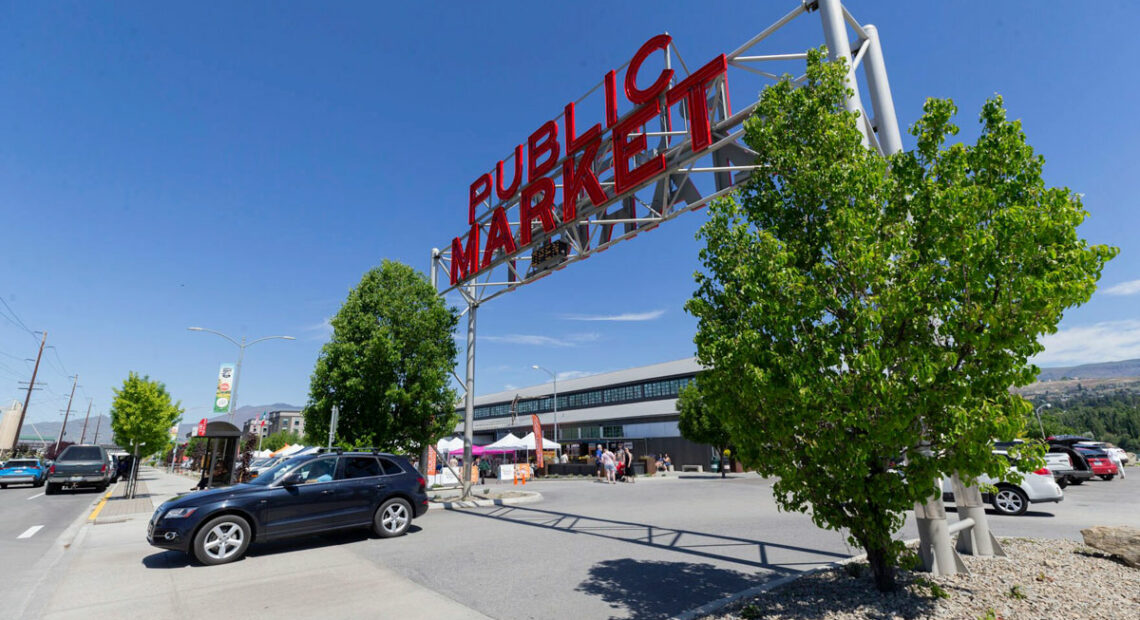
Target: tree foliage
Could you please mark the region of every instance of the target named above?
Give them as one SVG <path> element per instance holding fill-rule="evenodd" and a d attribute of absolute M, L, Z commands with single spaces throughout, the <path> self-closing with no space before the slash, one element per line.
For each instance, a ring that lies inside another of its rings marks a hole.
<path fill-rule="evenodd" d="M 981 132 L 974 145 L 944 144 L 959 129 L 950 122 L 957 109 L 951 101 L 931 99 L 911 131 L 918 148 L 884 158 L 862 145 L 855 114 L 845 111 L 844 63 L 826 63 L 822 51 L 810 50 L 806 85 L 797 88 L 787 79 L 764 90 L 756 114 L 746 122 L 746 142 L 758 155 L 760 170 L 739 194 L 714 203 L 698 237 L 704 240 L 697 290 L 686 308 L 700 320 L 696 339 L 703 397 L 729 430 L 739 458 L 763 474 L 778 476 L 773 490 L 782 509 L 809 512 L 817 526 L 848 531 L 850 540 L 866 550 L 880 589 L 893 589 L 893 569 L 902 546 L 891 537 L 903 524 L 906 511 L 934 494 L 936 480 L 947 474 L 1008 476 L 1006 460 L 991 455 L 990 440 L 1018 436 L 1030 405 L 1008 388 L 1033 382 L 1037 370 L 1027 360 L 1042 349 L 1038 337 L 1055 331 L 1065 309 L 1088 300 L 1114 248 L 1088 245 L 1075 231 L 1086 216 L 1078 195 L 1065 188 L 1047 188 L 1041 177 L 1043 161 L 1027 143 L 1019 122 L 1008 120 L 1000 96 L 986 102 L 981 112 Z M 890 466 L 904 453 L 908 459 L 896 469 Z"/>
<path fill-rule="evenodd" d="M 448 385 L 458 349 L 452 335 L 458 320 L 455 310 L 446 306 L 423 276 L 405 264 L 385 260 L 380 267 L 367 271 L 332 320 L 333 338 L 323 347 L 311 379 L 310 396 L 304 414 L 307 433 L 315 437 L 327 437 L 332 406 L 340 406 L 336 441 L 341 444 L 417 452 L 436 438 L 453 430 L 457 420 L 454 410 L 456 394 Z"/>
<path fill-rule="evenodd" d="M 1076 434 L 1092 436 L 1097 440 L 1112 443 L 1130 452 L 1140 452 L 1140 394 L 1126 391 L 1109 392 L 1084 392 L 1068 396 L 1062 401 L 1056 401 L 1052 408 L 1041 410 L 1042 423 L 1046 436 L 1061 434 Z M 1033 437 L 1039 435 L 1036 417 L 1031 417 L 1027 422 L 1030 430 L 1027 435 Z M 1034 399 L 1034 405 L 1042 404 L 1044 399 Z"/>
<path fill-rule="evenodd" d="M 719 416 L 712 411 L 702 396 L 699 386 L 700 380 L 699 375 L 697 380 L 684 387 L 680 392 L 677 404 L 679 415 L 679 430 L 682 436 L 696 443 L 706 444 L 714 447 L 722 464 L 720 469 L 724 478 L 728 463 L 725 452 L 730 449 L 731 435 Z"/>
<path fill-rule="evenodd" d="M 114 399 L 111 408 L 111 425 L 115 443 L 126 450 L 133 451 L 135 446 L 145 444 L 141 454 L 161 451 L 169 441 L 169 428 L 176 423 L 183 413 L 179 402 L 173 402 L 164 385 L 160 382 L 150 380 L 149 376 L 141 376 L 131 371 L 121 388 L 113 389 Z"/>
<path fill-rule="evenodd" d="M 302 437 L 295 431 L 280 430 L 265 437 L 261 442 L 261 450 L 275 451 L 289 445 L 302 443 Z"/>

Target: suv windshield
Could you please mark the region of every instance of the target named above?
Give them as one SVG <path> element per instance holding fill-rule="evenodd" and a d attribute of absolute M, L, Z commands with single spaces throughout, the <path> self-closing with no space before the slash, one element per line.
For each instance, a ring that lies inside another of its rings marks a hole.
<path fill-rule="evenodd" d="M 311 455 L 294 457 L 282 461 L 276 465 L 260 473 L 257 477 L 247 483 L 262 486 L 267 486 L 280 479 L 287 471 L 300 464 L 309 461 L 312 457 Z"/>
<path fill-rule="evenodd" d="M 102 452 L 100 448 L 96 446 L 70 446 L 58 458 L 59 461 L 98 461 L 103 460 Z"/>

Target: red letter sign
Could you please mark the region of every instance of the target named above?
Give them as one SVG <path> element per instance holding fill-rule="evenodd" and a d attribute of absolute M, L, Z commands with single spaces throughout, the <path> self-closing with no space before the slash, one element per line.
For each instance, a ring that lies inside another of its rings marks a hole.
<path fill-rule="evenodd" d="M 523 189 L 519 204 L 520 220 L 520 243 L 524 246 L 531 242 L 531 225 L 534 218 L 538 217 L 542 224 L 543 230 L 550 234 L 556 227 L 552 212 L 555 189 L 553 179 L 544 176 Z M 542 191 L 541 201 L 536 205 L 532 205 L 535 195 Z"/>
<path fill-rule="evenodd" d="M 712 142 L 706 94 L 707 85 L 719 76 L 725 73 L 727 68 L 726 58 L 723 54 L 692 74 L 668 92 L 667 101 L 670 106 L 684 98 L 687 102 L 692 151 L 696 153 L 705 150 Z"/>
<path fill-rule="evenodd" d="M 659 102 L 655 99 L 637 110 L 613 128 L 613 145 L 616 193 L 620 194 L 635 187 L 665 169 L 665 156 L 660 154 L 633 170 L 629 170 L 629 159 L 647 148 L 647 141 L 644 134 L 630 140 L 627 135 L 635 132 L 660 112 Z"/>
<path fill-rule="evenodd" d="M 674 73 L 672 69 L 663 69 L 657 79 L 649 88 L 642 90 L 637 88 L 637 76 L 642 64 L 651 53 L 659 49 L 666 50 L 671 41 L 671 37 L 666 34 L 661 34 L 650 39 L 637 51 L 626 70 L 625 79 L 625 89 L 627 97 L 631 103 L 638 105 L 646 102 L 658 96 L 666 88 Z"/>
<path fill-rule="evenodd" d="M 493 211 L 487 246 L 484 252 L 482 268 L 488 267 L 496 250 L 502 249 L 509 254 L 516 251 L 516 245 L 510 231 L 505 212 L 502 207 L 498 207 Z"/>
<path fill-rule="evenodd" d="M 499 161 L 496 167 L 496 192 L 498 197 L 502 200 L 508 200 L 515 194 L 520 184 L 522 176 L 522 155 L 523 145 L 516 145 L 514 156 L 514 174 L 512 183 L 508 188 L 504 188 L 503 183 L 503 161 Z"/>
<path fill-rule="evenodd" d="M 560 146 L 558 140 L 558 127 L 556 122 L 548 121 L 528 138 L 528 183 L 545 174 L 554 168 L 560 156 Z M 540 164 L 537 159 L 544 153 L 548 154 L 547 159 Z"/>
<path fill-rule="evenodd" d="M 584 188 L 595 206 L 602 206 L 608 199 L 604 190 L 600 184 L 592 169 L 592 165 L 600 146 L 600 141 L 596 139 L 585 148 L 582 157 L 577 160 L 577 168 L 575 164 L 575 156 L 568 157 L 563 164 L 563 222 L 569 222 L 577 217 L 576 208 L 579 195 Z"/>
<path fill-rule="evenodd" d="M 480 227 L 476 224 L 472 224 L 466 248 L 463 246 L 461 238 L 453 238 L 450 271 L 450 283 L 454 286 L 460 279 L 464 279 L 478 271 L 478 260 L 480 236 Z"/>
<path fill-rule="evenodd" d="M 469 200 L 469 224 L 474 225 L 476 220 L 476 205 L 489 197 L 491 189 L 491 176 L 488 172 L 478 178 L 470 187 Z"/>

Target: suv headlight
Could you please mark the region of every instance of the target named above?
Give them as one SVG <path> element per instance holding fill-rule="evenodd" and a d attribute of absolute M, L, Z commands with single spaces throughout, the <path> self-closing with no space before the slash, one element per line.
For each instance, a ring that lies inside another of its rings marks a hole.
<path fill-rule="evenodd" d="M 167 519 L 184 518 L 191 516 L 196 510 L 196 508 L 176 508 L 168 511 L 163 517 Z"/>

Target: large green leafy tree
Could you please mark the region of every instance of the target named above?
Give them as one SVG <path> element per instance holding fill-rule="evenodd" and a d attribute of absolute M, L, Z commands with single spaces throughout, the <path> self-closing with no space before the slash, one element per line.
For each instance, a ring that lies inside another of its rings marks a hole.
<path fill-rule="evenodd" d="M 679 415 L 679 431 L 683 437 L 697 443 L 713 446 L 721 459 L 721 469 L 722 478 L 726 477 L 728 466 L 727 452 L 731 443 L 731 436 L 722 419 L 709 408 L 700 391 L 699 378 L 681 390 L 677 403 Z"/>
<path fill-rule="evenodd" d="M 401 263 L 385 260 L 380 267 L 367 271 L 331 321 L 333 329 L 332 340 L 323 347 L 311 379 L 310 396 L 304 413 L 306 432 L 311 437 L 327 437 L 332 406 L 339 405 L 338 443 L 419 453 L 430 441 L 454 429 L 456 393 L 448 386 L 458 349 L 452 335 L 458 318 L 420 273 Z"/>
<path fill-rule="evenodd" d="M 892 590 L 900 544 L 891 537 L 904 523 L 905 511 L 933 496 L 936 479 L 956 471 L 969 479 L 983 473 L 1007 477 L 1005 459 L 991 455 L 990 440 L 1017 436 L 1030 405 L 1008 388 L 1032 382 L 1037 371 L 1027 360 L 1042 349 L 1038 337 L 1055 331 L 1065 309 L 1088 300 L 1114 248 L 1088 245 L 1075 230 L 1087 215 L 1078 195 L 1065 188 L 1048 188 L 1041 178 L 1043 161 L 1027 143 L 1019 122 L 1007 120 L 1000 96 L 982 106 L 980 135 L 973 145 L 944 144 L 958 129 L 950 122 L 957 109 L 949 100 L 927 100 L 922 118 L 910 129 L 918 148 L 884 159 L 862 145 L 855 115 L 844 110 L 844 64 L 823 62 L 823 51 L 812 50 L 803 88 L 785 80 L 763 91 L 756 114 L 746 122 L 746 141 L 758 154 L 759 170 L 739 195 L 714 203 L 698 237 L 704 239 L 697 291 L 686 308 L 700 320 L 696 339 L 703 397 L 728 428 L 741 459 L 765 475 L 779 476 L 773 490 L 782 509 L 809 512 L 817 526 L 846 531 L 851 541 L 866 550 L 879 590 Z"/>
<path fill-rule="evenodd" d="M 130 452 L 137 446 L 145 444 L 141 449 L 142 454 L 162 451 L 170 443 L 169 428 L 176 423 L 183 413 L 179 402 L 173 402 L 165 387 L 161 382 L 150 380 L 149 376 L 141 376 L 131 371 L 120 388 L 113 390 L 114 398 L 110 413 L 112 430 L 115 443 Z"/>

